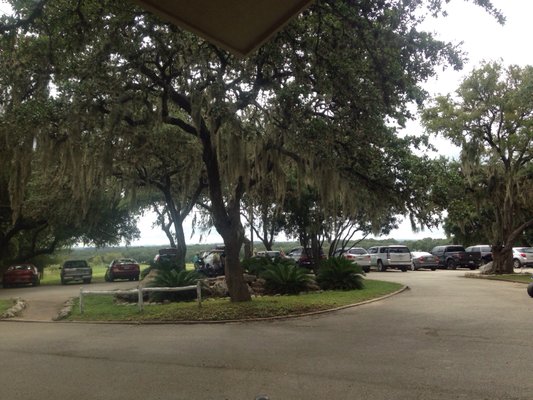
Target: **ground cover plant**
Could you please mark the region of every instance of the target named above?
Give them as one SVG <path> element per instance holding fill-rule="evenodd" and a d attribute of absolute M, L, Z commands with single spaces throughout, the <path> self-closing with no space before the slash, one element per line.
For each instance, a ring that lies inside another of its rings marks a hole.
<path fill-rule="evenodd" d="M 365 289 L 361 290 L 315 292 L 297 295 L 254 297 L 251 302 L 233 303 L 228 299 L 212 299 L 204 300 L 200 309 L 195 301 L 163 304 L 145 304 L 142 313 L 135 304 L 124 305 L 115 303 L 113 296 L 90 296 L 84 297 L 84 313 L 80 314 L 77 301 L 68 320 L 97 321 L 207 321 L 242 320 L 261 318 L 280 317 L 330 309 L 355 304 L 382 296 L 399 290 L 403 285 L 396 283 L 369 280 L 365 280 Z"/>
<path fill-rule="evenodd" d="M 533 282 L 532 277 L 532 275 L 528 273 L 524 273 L 520 274 L 505 274 L 492 276 L 488 276 L 485 278 L 489 279 L 498 280 L 503 280 L 515 282 L 519 282 L 528 284 L 532 282 Z"/>
<path fill-rule="evenodd" d="M 14 302 L 13 300 L 9 299 L 6 300 L 0 299 L 0 315 L 1 315 L 5 312 L 12 306 L 13 306 Z"/>
<path fill-rule="evenodd" d="M 344 258 L 333 257 L 323 261 L 320 265 L 317 277 L 317 283 L 324 289 L 343 290 L 364 289 L 364 281 L 363 277 L 364 273 L 361 267 Z"/>

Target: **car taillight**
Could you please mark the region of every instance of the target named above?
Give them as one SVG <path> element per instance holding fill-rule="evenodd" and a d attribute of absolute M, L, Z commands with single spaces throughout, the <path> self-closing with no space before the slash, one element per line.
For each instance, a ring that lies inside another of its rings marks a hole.
<path fill-rule="evenodd" d="M 528 257 L 527 256 L 526 253 L 519 253 L 520 256 L 524 258 Z"/>
<path fill-rule="evenodd" d="M 13 271 L 14 269 L 14 267 L 10 267 L 6 270 L 9 271 Z"/>

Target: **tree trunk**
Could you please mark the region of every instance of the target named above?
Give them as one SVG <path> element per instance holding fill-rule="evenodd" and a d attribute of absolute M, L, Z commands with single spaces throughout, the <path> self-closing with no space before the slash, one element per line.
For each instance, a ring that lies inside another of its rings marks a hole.
<path fill-rule="evenodd" d="M 223 236 L 225 247 L 225 275 L 229 293 L 232 302 L 242 302 L 251 300 L 251 296 L 243 275 L 244 271 L 240 262 L 240 251 L 243 241 L 236 235 L 225 235 L 226 237 Z"/>
<path fill-rule="evenodd" d="M 502 246 L 493 246 L 493 260 L 492 273 L 497 274 L 510 274 L 514 273 L 513 261 L 512 254 L 512 247 Z"/>

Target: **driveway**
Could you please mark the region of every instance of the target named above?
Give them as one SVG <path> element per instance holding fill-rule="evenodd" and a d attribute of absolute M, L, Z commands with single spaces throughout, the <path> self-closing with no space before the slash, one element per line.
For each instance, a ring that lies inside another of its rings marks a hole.
<path fill-rule="evenodd" d="M 324 315 L 272 322 L 195 325 L 117 325 L 101 324 L 1 322 L 0 358 L 4 367 L 0 376 L 1 398 L 22 400 L 29 399 L 212 399 L 251 400 L 263 392 L 273 399 L 363 399 L 367 400 L 430 399 L 529 400 L 533 398 L 533 386 L 530 369 L 533 364 L 533 353 L 530 349 L 532 327 L 533 300 L 526 295 L 525 285 L 463 278 L 464 271 L 402 272 L 370 273 L 372 278 L 402 282 L 410 286 L 410 290 L 382 301 Z"/>
<path fill-rule="evenodd" d="M 78 284 L 72 283 L 65 285 L 46 285 L 35 287 L 16 287 L 5 289 L 0 289 L 0 299 L 20 298 L 26 301 L 27 306 L 19 317 L 14 320 L 35 321 L 52 321 L 69 298 L 79 296 L 80 288 L 82 287 L 93 290 L 107 290 L 135 288 L 139 282 L 121 281 L 116 281 L 111 283 L 106 283 Z"/>

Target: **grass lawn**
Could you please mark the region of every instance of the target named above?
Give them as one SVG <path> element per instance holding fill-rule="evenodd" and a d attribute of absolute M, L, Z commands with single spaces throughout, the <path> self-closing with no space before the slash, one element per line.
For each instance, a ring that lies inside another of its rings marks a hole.
<path fill-rule="evenodd" d="M 511 274 L 495 275 L 487 276 L 486 279 L 501 280 L 511 281 L 515 282 L 519 282 L 529 284 L 529 283 L 533 282 L 531 278 L 532 275 L 529 273 L 524 273 L 522 274 Z"/>
<path fill-rule="evenodd" d="M 145 304 L 144 312 L 138 310 L 137 304 L 129 305 L 115 304 L 113 296 L 101 295 L 84 297 L 84 313 L 80 314 L 77 301 L 68 320 L 97 321 L 207 321 L 240 320 L 292 315 L 335 308 L 358 303 L 385 295 L 399 290 L 403 285 L 396 283 L 369 280 L 365 280 L 365 289 L 349 291 L 329 291 L 290 296 L 267 296 L 254 298 L 251 302 L 239 303 L 232 303 L 227 299 L 208 299 L 203 302 L 200 309 L 196 302 L 184 302 L 164 304 Z"/>
<path fill-rule="evenodd" d="M 6 300 L 0 299 L 0 315 L 2 314 L 10 308 L 14 303 L 14 301 L 10 299 Z"/>

